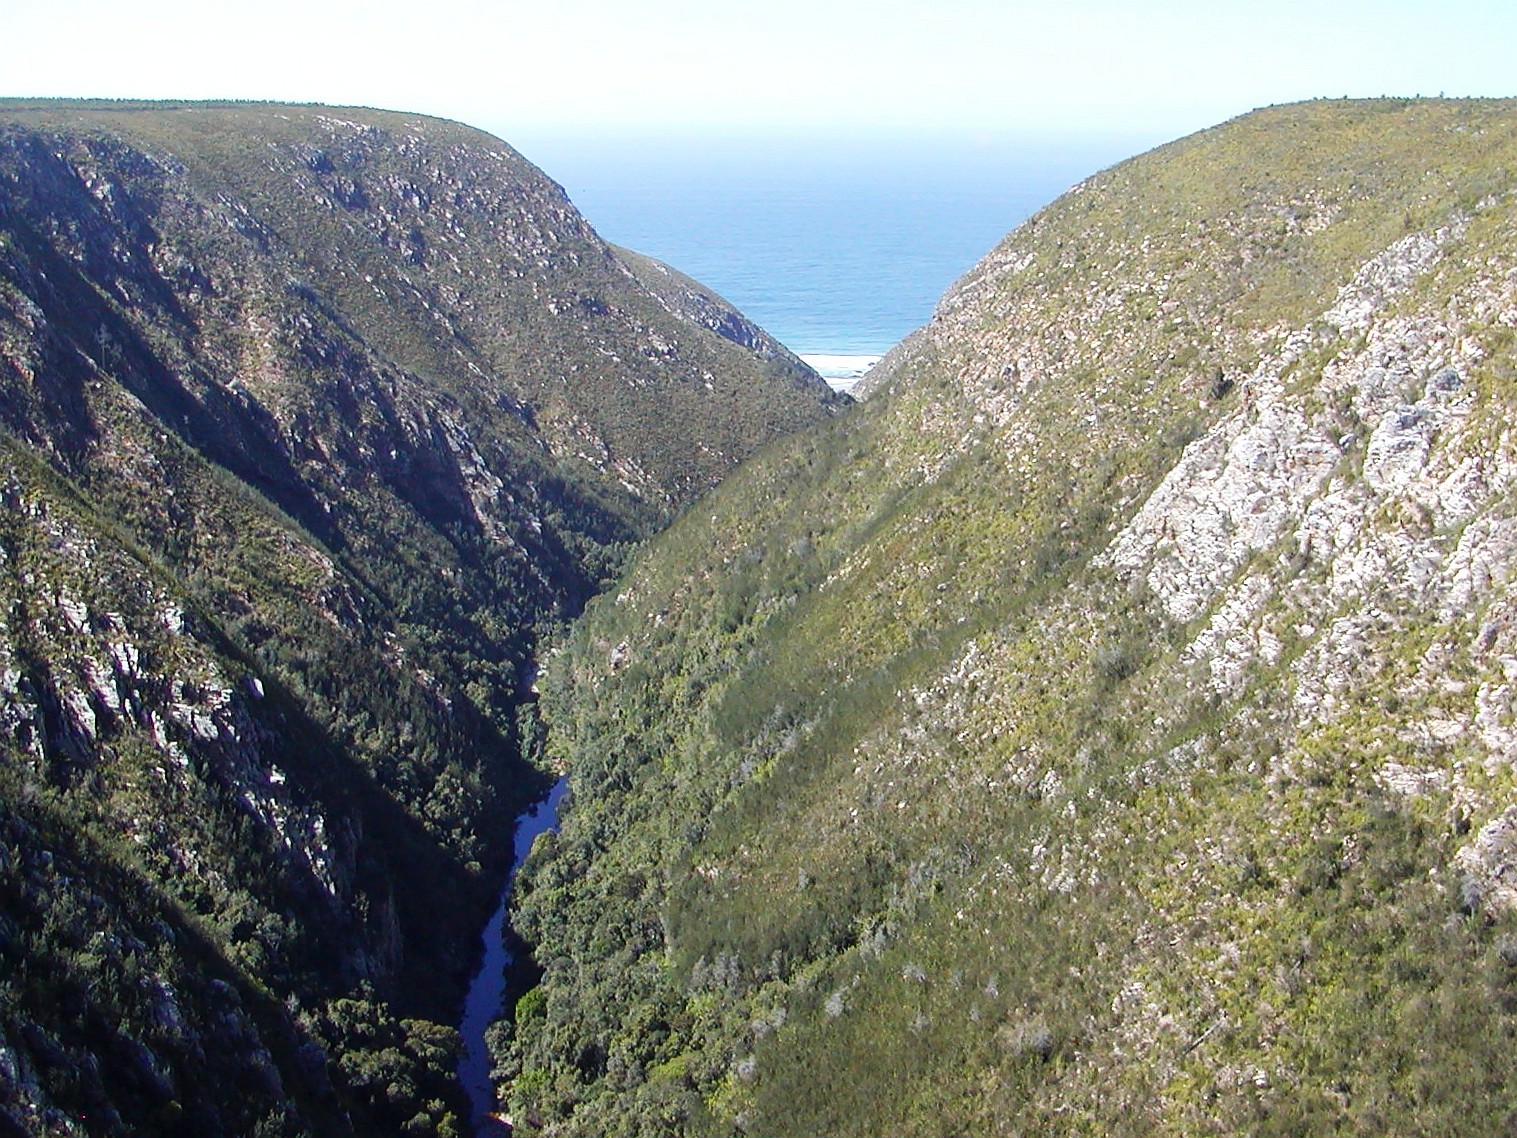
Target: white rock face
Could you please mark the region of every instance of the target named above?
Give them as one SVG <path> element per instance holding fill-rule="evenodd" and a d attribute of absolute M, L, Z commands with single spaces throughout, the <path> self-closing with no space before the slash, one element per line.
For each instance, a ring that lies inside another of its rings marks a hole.
<path fill-rule="evenodd" d="M 72 589 L 60 589 L 50 605 L 18 608 L 26 622 L 25 638 L 48 646 L 46 675 L 26 676 L 17 662 L 15 628 L 0 623 L 0 730 L 27 752 L 39 773 L 62 753 L 75 762 L 104 749 L 108 754 L 129 737 L 160 756 L 155 777 L 140 784 L 147 789 L 121 806 L 123 826 L 142 840 L 158 842 L 170 860 L 219 887 L 192 846 L 195 836 L 170 831 L 157 820 L 174 812 L 154 795 L 161 794 L 171 803 L 198 792 L 194 784 L 201 780 L 229 792 L 330 899 L 345 900 L 349 875 L 343 867 L 348 857 L 323 817 L 267 756 L 270 737 L 251 710 L 263 697 L 263 683 L 257 676 L 229 677 L 214 653 L 197 640 L 180 604 L 157 594 L 159 586 L 145 577 L 133 586 L 144 590 L 143 625 L 132 624 L 119 613 L 85 603 Z M 104 573 L 104 553 L 67 518 L 39 500 L 31 503 L 32 517 L 47 543 L 81 571 Z M 49 739 L 46 705 L 52 692 L 63 715 L 62 732 Z"/>
<path fill-rule="evenodd" d="M 1309 423 L 1299 410 L 1285 405 L 1276 391 L 1266 391 L 1259 401 L 1187 448 L 1180 462 L 1109 547 L 1104 559 L 1120 570 L 1133 575 L 1146 567 L 1145 579 L 1171 619 L 1185 623 L 1200 615 L 1251 554 L 1271 547 L 1299 519 L 1311 494 L 1322 484 L 1340 459 L 1340 450 Z"/>
<path fill-rule="evenodd" d="M 1507 809 L 1480 829 L 1474 840 L 1460 849 L 1455 859 L 1456 865 L 1466 874 L 1464 902 L 1469 906 L 1509 912 L 1517 910 L 1517 805 Z"/>
<path fill-rule="evenodd" d="M 1391 300 L 1411 287 L 1419 276 L 1431 268 L 1438 261 L 1447 242 L 1463 233 L 1463 225 L 1440 229 L 1432 233 L 1414 233 L 1400 239 L 1359 269 L 1352 281 L 1341 289 L 1334 305 L 1323 314 L 1323 319 L 1342 331 L 1366 328 L 1375 314 L 1382 310 Z"/>
<path fill-rule="evenodd" d="M 1517 811 L 1465 786 L 1463 764 L 1448 761 L 1474 747 L 1475 766 L 1491 775 L 1517 764 L 1517 662 L 1517 601 L 1509 584 L 1517 561 L 1517 513 L 1503 502 L 1517 478 L 1517 449 L 1504 426 L 1495 437 L 1478 423 L 1480 346 L 1471 331 L 1512 311 L 1512 290 L 1474 289 L 1446 312 L 1422 313 L 1405 303 L 1463 232 L 1459 226 L 1401 239 L 1364 265 L 1318 320 L 1294 333 L 1242 384 L 1240 407 L 1187 447 L 1180 460 L 1110 543 L 1100 559 L 1126 581 L 1143 583 L 1177 625 L 1202 621 L 1183 653 L 1219 695 L 1239 695 L 1263 669 L 1282 663 L 1288 638 L 1302 642 L 1284 673 L 1297 731 L 1332 723 L 1356 703 L 1356 693 L 1382 673 L 1414 629 L 1437 623 L 1443 638 L 1398 681 L 1397 698 L 1439 700 L 1439 711 L 1400 723 L 1393 736 L 1429 761 L 1381 760 L 1373 775 L 1386 790 L 1403 796 L 1447 791 L 1480 826 L 1455 859 L 1475 906 L 1517 910 Z M 1476 685 L 1448 679 L 1454 666 L 1485 674 Z M 1314 374 L 1299 373 L 1309 350 L 1324 362 Z"/>
<path fill-rule="evenodd" d="M 1247 665 L 1258 656 L 1271 663 L 1278 659 L 1280 640 L 1271 630 L 1257 626 L 1260 615 L 1273 593 L 1273 585 L 1263 574 L 1257 574 L 1248 578 L 1219 605 L 1205 628 L 1185 650 L 1184 658 L 1203 664 L 1208 670 L 1212 687 L 1220 694 L 1234 694 L 1241 688 L 1246 676 Z"/>

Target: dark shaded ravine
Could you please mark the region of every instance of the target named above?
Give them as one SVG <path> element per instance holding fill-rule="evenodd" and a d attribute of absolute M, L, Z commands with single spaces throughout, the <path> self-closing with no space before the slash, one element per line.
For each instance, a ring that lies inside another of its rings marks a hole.
<path fill-rule="evenodd" d="M 480 1138 L 509 1134 L 509 1128 L 495 1115 L 496 1101 L 490 1073 L 492 1064 L 485 1038 L 486 1028 L 502 1013 L 508 970 L 512 962 L 505 938 L 508 903 L 516 873 L 539 835 L 558 826 L 558 808 L 568 788 L 567 778 L 561 778 L 546 797 L 521 814 L 515 823 L 513 859 L 497 908 L 482 933 L 483 951 L 481 965 L 467 992 L 460 1028 L 464 1049 L 458 1065 L 458 1076 L 469 1100 L 472 1131 Z"/>

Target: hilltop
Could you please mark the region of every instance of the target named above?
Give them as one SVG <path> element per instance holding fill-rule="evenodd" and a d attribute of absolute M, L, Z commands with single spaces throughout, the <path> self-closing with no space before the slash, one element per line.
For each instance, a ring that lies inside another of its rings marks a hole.
<path fill-rule="evenodd" d="M 593 603 L 542 678 L 549 754 L 571 770 L 572 799 L 560 835 L 540 842 L 521 880 L 517 919 L 544 972 L 496 1040 L 514 1122 L 526 1134 L 1506 1133 L 1517 1088 L 1517 786 L 1514 781 L 1517 410 L 1517 102 L 1382 100 L 1270 107 L 1093 175 L 1014 232 L 942 300 L 931 323 L 882 362 L 861 405 L 755 458 L 641 554 L 616 588 Z"/>
<path fill-rule="evenodd" d="M 9 1133 L 455 1133 L 454 1020 L 471 952 L 510 853 L 510 818 L 544 787 L 530 687 L 540 640 L 616 573 L 627 552 L 765 443 L 843 405 L 802 363 L 710 294 L 600 240 L 553 182 L 498 139 L 456 124 L 394 112 L 276 105 L 0 102 L 0 837 L 0 1125 Z"/>

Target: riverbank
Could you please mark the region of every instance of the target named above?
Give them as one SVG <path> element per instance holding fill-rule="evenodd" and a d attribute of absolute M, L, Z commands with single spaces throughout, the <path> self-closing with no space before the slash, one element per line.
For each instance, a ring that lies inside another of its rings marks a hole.
<path fill-rule="evenodd" d="M 510 1009 L 505 1008 L 508 976 L 514 960 L 507 946 L 509 898 L 516 875 L 538 836 L 557 827 L 559 807 L 568 790 L 568 778 L 561 778 L 543 800 L 533 805 L 516 819 L 512 861 L 497 907 L 483 931 L 481 964 L 468 990 L 459 1029 L 464 1047 L 456 1070 L 470 1105 L 471 1125 L 476 1138 L 490 1138 L 510 1131 L 496 1116 L 495 1088 L 491 1075 L 492 1062 L 486 1039 L 487 1028 Z"/>

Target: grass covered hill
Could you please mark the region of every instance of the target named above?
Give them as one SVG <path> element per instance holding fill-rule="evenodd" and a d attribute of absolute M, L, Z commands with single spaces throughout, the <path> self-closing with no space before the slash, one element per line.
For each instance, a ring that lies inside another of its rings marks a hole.
<path fill-rule="evenodd" d="M 812 372 L 705 291 L 601 242 L 555 184 L 496 139 L 454 124 L 409 115 L 308 106 L 0 103 L 0 905 L 0 1133 L 445 1134 L 456 1126 L 453 1023 L 471 950 L 510 852 L 509 820 L 544 779 L 529 763 L 537 733 L 526 697 L 539 636 L 579 610 L 627 551 L 769 438 L 832 414 L 838 401 Z"/>
<path fill-rule="evenodd" d="M 639 556 L 619 586 L 593 603 L 543 677 L 550 753 L 571 770 L 572 797 L 560 835 L 540 842 L 521 881 L 518 922 L 544 971 L 498 1039 L 500 1071 L 520 1134 L 1507 1134 L 1517 1096 L 1517 695 L 1517 356 L 1517 103 L 1400 100 L 1306 104 L 1259 111 L 1096 174 L 1020 227 L 944 298 L 929 326 L 890 356 L 862 405 L 757 457 Z"/>

